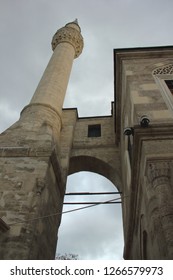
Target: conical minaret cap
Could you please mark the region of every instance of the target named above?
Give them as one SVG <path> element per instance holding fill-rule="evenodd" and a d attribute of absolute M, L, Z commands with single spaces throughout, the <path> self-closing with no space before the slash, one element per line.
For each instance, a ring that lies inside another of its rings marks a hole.
<path fill-rule="evenodd" d="M 58 30 L 53 37 L 52 42 L 52 50 L 54 51 L 58 44 L 65 42 L 70 44 L 74 47 L 75 51 L 75 58 L 77 58 L 82 52 L 84 44 L 83 42 L 83 38 L 81 34 L 81 29 L 78 23 L 77 18 L 75 21 L 67 23 L 64 27 Z"/>
<path fill-rule="evenodd" d="M 80 32 L 81 32 L 81 29 L 78 23 L 78 19 L 76 18 L 74 21 L 70 22 L 65 25 L 65 26 L 69 27 L 67 26 L 74 28 Z"/>

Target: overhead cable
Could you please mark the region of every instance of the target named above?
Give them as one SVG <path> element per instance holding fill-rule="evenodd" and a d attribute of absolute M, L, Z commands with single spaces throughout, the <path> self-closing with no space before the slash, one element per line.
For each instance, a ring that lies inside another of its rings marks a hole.
<path fill-rule="evenodd" d="M 117 198 L 106 201 L 100 202 L 99 203 L 86 206 L 82 207 L 69 210 L 61 212 L 57 212 L 52 214 L 47 215 L 34 218 L 22 221 L 20 221 L 13 223 L 12 223 L 7 226 L 12 226 L 17 224 L 24 223 L 28 222 L 42 219 L 51 217 L 63 214 L 71 213 L 77 211 L 85 209 L 99 205 L 108 203 L 109 202 L 115 201 L 121 199 L 121 197 L 119 198 Z M 129 196 L 127 196 L 122 197 L 125 198 Z"/>

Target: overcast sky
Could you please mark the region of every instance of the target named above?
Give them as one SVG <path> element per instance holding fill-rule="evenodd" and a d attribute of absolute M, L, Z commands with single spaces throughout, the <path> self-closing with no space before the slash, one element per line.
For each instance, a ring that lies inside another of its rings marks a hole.
<path fill-rule="evenodd" d="M 59 0 L 0 0 L 0 131 L 4 130 L 17 120 L 23 107 L 28 104 L 33 94 L 52 53 L 51 46 L 52 37 L 56 31 L 67 23 L 78 18 L 85 44 L 82 55 L 75 60 L 66 96 L 64 107 L 78 107 L 79 116 L 109 115 L 113 98 L 113 48 L 120 48 L 143 47 L 173 45 L 172 27 L 173 23 L 172 13 L 173 9 L 173 0 Z M 121 227 L 121 208 L 116 205 L 104 205 L 64 215 L 60 232 L 59 245 L 59 253 L 73 253 L 78 254 L 80 259 L 122 259 L 123 245 Z M 90 191 L 91 187 L 94 191 L 109 191 L 116 190 L 112 184 L 105 178 L 91 173 L 79 173 L 69 177 L 68 188 L 72 191 Z"/>

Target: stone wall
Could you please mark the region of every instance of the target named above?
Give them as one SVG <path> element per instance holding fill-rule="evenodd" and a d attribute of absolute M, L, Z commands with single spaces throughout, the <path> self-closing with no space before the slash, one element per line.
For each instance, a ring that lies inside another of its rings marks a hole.
<path fill-rule="evenodd" d="M 61 132 L 61 165 L 63 168 L 64 176 L 77 172 L 82 171 L 88 171 L 95 172 L 102 175 L 106 177 L 114 183 L 119 190 L 121 190 L 120 160 L 119 152 L 119 148 L 115 144 L 114 121 L 113 116 L 81 118 L 78 118 L 76 109 L 69 109 L 67 110 L 63 110 L 63 128 Z M 88 127 L 91 125 L 101 125 L 101 136 L 97 137 L 88 137 Z"/>

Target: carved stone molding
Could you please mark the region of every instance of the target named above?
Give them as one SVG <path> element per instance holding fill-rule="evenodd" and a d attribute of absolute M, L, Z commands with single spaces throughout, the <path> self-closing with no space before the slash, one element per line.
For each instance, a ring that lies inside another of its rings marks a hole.
<path fill-rule="evenodd" d="M 169 65 L 165 65 L 161 67 L 159 67 L 153 70 L 153 75 L 166 74 L 173 74 L 173 64 L 167 64 Z"/>
<path fill-rule="evenodd" d="M 173 214 L 172 196 L 171 187 L 171 177 L 172 161 L 166 160 L 165 161 L 157 160 L 153 160 L 152 162 L 148 162 L 147 167 L 147 175 L 148 179 L 153 187 L 150 189 L 154 192 L 154 197 L 150 196 L 150 208 L 148 217 L 150 221 L 150 227 L 154 233 L 155 239 L 157 236 L 159 247 L 163 256 L 165 255 L 168 259 L 172 259 L 173 255 L 173 239 L 172 235 L 173 231 L 173 218 L 172 220 Z"/>
<path fill-rule="evenodd" d="M 81 53 L 83 49 L 83 38 L 79 31 L 71 27 L 67 26 L 65 26 L 57 31 L 53 37 L 52 42 L 52 50 L 54 51 L 57 45 L 64 42 L 68 42 L 69 43 L 74 47 L 75 51 L 75 58 L 77 58 Z"/>
<path fill-rule="evenodd" d="M 154 161 L 156 162 L 152 162 L 148 163 L 147 170 L 147 175 L 148 179 L 153 186 L 154 187 L 156 187 L 163 184 L 169 184 L 170 182 L 170 162 L 166 161 Z"/>

